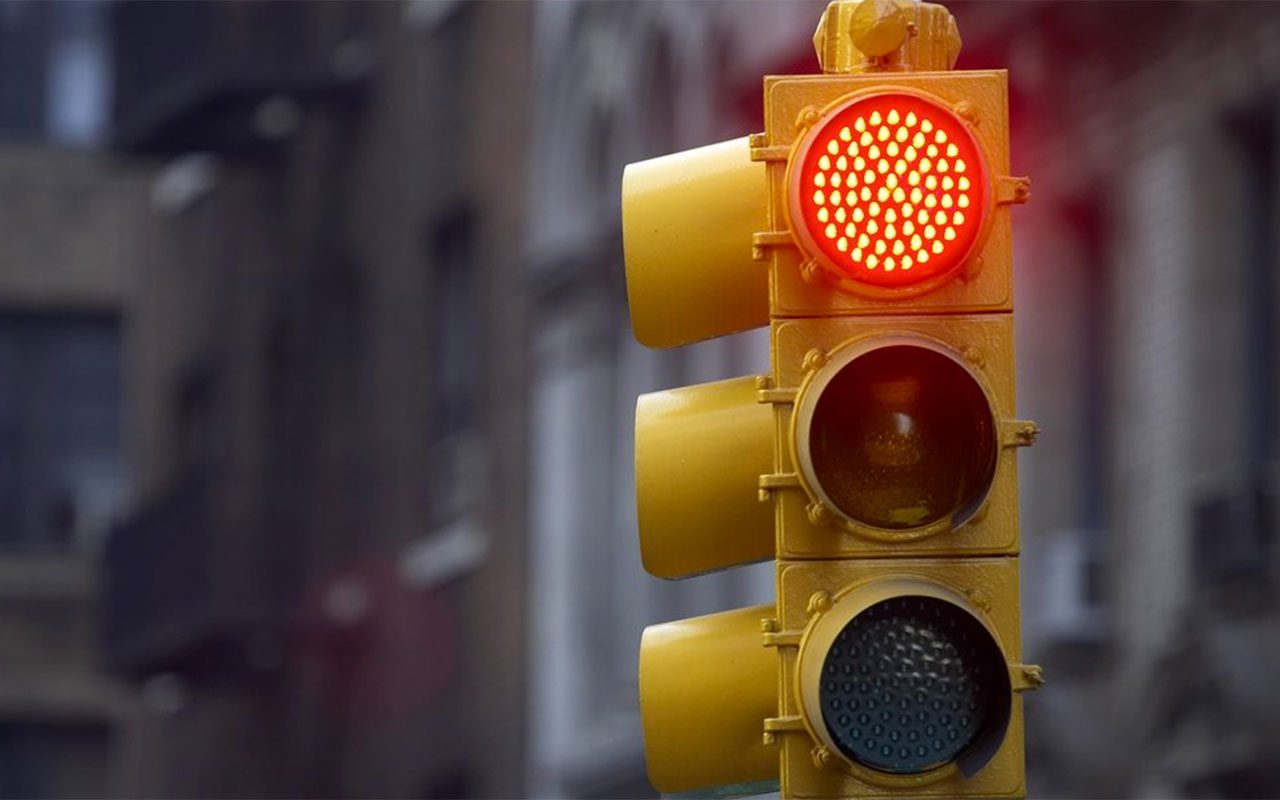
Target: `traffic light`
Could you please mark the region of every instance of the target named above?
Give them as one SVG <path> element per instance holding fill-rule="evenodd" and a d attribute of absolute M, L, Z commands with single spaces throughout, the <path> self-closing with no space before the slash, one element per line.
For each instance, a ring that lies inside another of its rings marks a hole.
<path fill-rule="evenodd" d="M 636 479 L 642 558 L 651 574 L 674 579 L 764 559 L 777 559 L 776 604 L 651 626 L 641 642 L 640 689 L 649 778 L 664 793 L 778 781 L 782 797 L 1022 797 L 1025 793 L 1020 692 L 1041 683 L 1039 668 L 1020 663 L 1016 448 L 1033 443 L 1037 428 L 1015 417 L 1009 206 L 1029 198 L 1029 181 L 1009 175 L 1006 73 L 952 70 L 960 45 L 954 19 L 942 6 L 901 0 L 836 0 L 827 7 L 814 39 L 824 74 L 765 77 L 763 134 L 631 165 L 623 177 L 623 219 L 628 288 L 634 331 L 645 345 L 667 347 L 770 324 L 771 373 L 641 396 L 636 415 Z"/>

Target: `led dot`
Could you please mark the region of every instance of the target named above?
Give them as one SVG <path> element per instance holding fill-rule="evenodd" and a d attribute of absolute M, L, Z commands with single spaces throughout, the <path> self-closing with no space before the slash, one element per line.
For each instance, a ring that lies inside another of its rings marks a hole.
<path fill-rule="evenodd" d="M 910 241 L 911 246 L 913 250 L 917 250 L 921 249 L 923 243 L 921 237 L 918 235 L 913 235 Z"/>
<path fill-rule="evenodd" d="M 932 250 L 934 254 L 939 254 L 943 251 L 944 247 L 943 242 L 939 240 L 934 240 L 932 244 Z"/>
<path fill-rule="evenodd" d="M 846 224 L 844 232 L 847 237 L 852 238 L 856 236 L 856 227 L 851 223 Z"/>
<path fill-rule="evenodd" d="M 941 199 L 941 203 L 942 207 L 948 209 L 952 207 L 954 203 L 953 197 L 949 194 L 944 194 Z"/>
<path fill-rule="evenodd" d="M 906 219 L 903 223 L 902 227 L 904 235 L 910 235 L 914 233 L 915 229 L 915 225 L 910 219 Z"/>
<path fill-rule="evenodd" d="M 937 143 L 941 144 L 946 142 L 947 138 L 945 131 L 940 129 L 936 131 L 934 139 Z"/>
<path fill-rule="evenodd" d="M 846 205 L 851 206 L 855 205 L 856 199 L 855 192 L 851 187 L 846 191 L 845 200 Z"/>
<path fill-rule="evenodd" d="M 852 132 L 848 126 L 843 126 L 839 133 L 839 138 L 846 142 L 851 141 L 852 137 Z"/>
<path fill-rule="evenodd" d="M 914 162 L 918 155 L 918 151 L 913 146 L 908 146 L 903 154 L 905 158 L 909 161 Z"/>
<path fill-rule="evenodd" d="M 952 227 L 947 227 L 944 233 L 943 238 L 948 241 L 953 241 L 956 237 L 955 229 Z"/>
<path fill-rule="evenodd" d="M 893 192 L 893 200 L 896 202 L 901 204 L 906 199 L 906 195 L 905 190 L 901 187 L 896 187 Z"/>
<path fill-rule="evenodd" d="M 896 188 L 899 183 L 899 177 L 895 174 L 889 174 L 886 178 L 885 185 L 890 189 Z"/>
<path fill-rule="evenodd" d="M 895 134 L 895 140 L 900 143 L 905 143 L 907 140 L 910 134 L 909 130 L 905 127 L 899 127 Z"/>
<path fill-rule="evenodd" d="M 872 201 L 868 207 L 868 212 L 871 217 L 879 217 L 881 213 L 881 207 L 879 203 Z"/>
<path fill-rule="evenodd" d="M 932 164 L 931 160 L 927 158 L 922 158 L 919 163 L 919 169 L 922 174 L 929 173 L 932 169 Z"/>
<path fill-rule="evenodd" d="M 912 189 L 910 196 L 911 202 L 914 205 L 918 205 L 923 197 L 923 193 L 920 188 L 917 186 Z"/>
<path fill-rule="evenodd" d="M 877 139 L 882 142 L 888 140 L 891 135 L 891 131 L 886 127 L 880 127 L 877 133 Z"/>
<path fill-rule="evenodd" d="M 876 255 L 882 255 L 886 252 L 887 248 L 887 244 L 884 239 L 880 239 L 875 242 L 874 250 Z"/>
<path fill-rule="evenodd" d="M 957 182 L 957 186 L 960 190 L 965 191 L 969 189 L 971 184 L 967 177 L 960 177 Z M 957 169 L 957 172 L 963 171 L 958 169 Z"/>
<path fill-rule="evenodd" d="M 918 132 L 912 139 L 912 146 L 917 149 L 918 149 L 924 146 L 926 140 L 924 134 Z"/>
<path fill-rule="evenodd" d="M 828 141 L 827 150 L 830 155 L 836 155 L 838 152 L 838 144 L 836 140 L 832 139 L 829 143 Z"/>
<path fill-rule="evenodd" d="M 848 168 L 848 161 L 846 156 L 840 155 L 842 156 L 838 157 L 835 163 L 838 170 L 842 171 L 846 171 Z"/>
<path fill-rule="evenodd" d="M 886 224 L 884 235 L 887 240 L 893 240 L 897 238 L 897 232 L 895 226 L 892 224 Z"/>
<path fill-rule="evenodd" d="M 900 151 L 897 142 L 889 142 L 885 149 L 885 153 L 890 157 L 897 157 Z"/>
<path fill-rule="evenodd" d="M 865 265 L 870 269 L 875 269 L 878 263 L 878 258 L 873 254 L 871 254 L 866 257 L 865 261 Z"/>
<path fill-rule="evenodd" d="M 957 203 L 958 207 L 962 209 L 969 207 L 970 203 L 969 196 L 963 194 L 959 196 Z"/>
<path fill-rule="evenodd" d="M 814 175 L 813 180 L 813 184 L 818 187 L 824 187 L 826 183 L 826 179 L 824 173 L 819 172 Z"/>
<path fill-rule="evenodd" d="M 846 209 L 842 207 L 835 210 L 835 219 L 839 222 L 843 223 L 846 219 Z"/>
<path fill-rule="evenodd" d="M 859 146 L 855 143 L 850 142 L 847 146 L 845 150 L 846 154 L 850 157 L 853 157 L 857 155 L 859 151 Z"/>
<path fill-rule="evenodd" d="M 929 144 L 926 149 L 926 153 L 928 157 L 932 158 L 936 158 L 939 153 L 939 148 L 934 144 Z"/>
<path fill-rule="evenodd" d="M 940 226 L 945 225 L 947 218 L 947 214 L 940 210 L 936 212 L 934 218 L 935 224 Z"/>
<path fill-rule="evenodd" d="M 925 226 L 924 231 L 925 238 L 931 240 L 935 238 L 936 234 L 936 228 L 930 224 Z"/>
<path fill-rule="evenodd" d="M 882 203 L 887 201 L 890 195 L 890 191 L 887 187 L 881 186 L 877 191 L 877 199 Z"/>
<path fill-rule="evenodd" d="M 830 202 L 834 205 L 840 203 L 841 194 L 838 190 L 834 190 L 830 192 L 829 197 Z"/>
<path fill-rule="evenodd" d="M 909 270 L 915 264 L 910 256 L 903 256 L 901 263 L 901 269 L 905 270 Z"/>
<path fill-rule="evenodd" d="M 925 133 L 928 133 L 933 130 L 933 124 L 930 120 L 926 118 L 921 121 L 920 129 Z"/>
<path fill-rule="evenodd" d="M 867 154 L 869 159 L 876 160 L 880 158 L 881 152 L 878 146 L 873 144 L 868 150 Z"/>
<path fill-rule="evenodd" d="M 916 259 L 917 263 L 923 264 L 928 262 L 930 258 L 929 252 L 922 251 L 916 253 Z"/>
<path fill-rule="evenodd" d="M 866 224 L 866 230 L 868 234 L 873 235 L 877 234 L 879 230 L 879 226 L 875 219 L 869 219 Z"/>
<path fill-rule="evenodd" d="M 898 124 L 900 120 L 900 116 L 898 110 L 895 108 L 889 111 L 886 118 L 887 122 L 892 125 Z"/>
<path fill-rule="evenodd" d="M 898 215 L 893 208 L 886 208 L 884 214 L 884 221 L 887 223 L 892 223 L 898 221 Z"/>
<path fill-rule="evenodd" d="M 877 164 L 877 171 L 882 174 L 888 173 L 890 166 L 889 162 L 885 159 L 880 159 Z"/>
<path fill-rule="evenodd" d="M 873 170 L 866 170 L 863 175 L 863 182 L 869 184 L 874 183 L 875 179 L 875 174 Z"/>
<path fill-rule="evenodd" d="M 953 225 L 958 226 L 963 225 L 965 221 L 965 218 L 962 212 L 957 211 L 953 214 L 952 221 Z"/>
<path fill-rule="evenodd" d="M 937 168 L 940 173 L 946 173 L 949 169 L 949 163 L 944 159 L 939 159 L 937 163 Z"/>
<path fill-rule="evenodd" d="M 835 224 L 828 224 L 825 228 L 824 233 L 828 239 L 834 239 L 837 234 L 837 229 Z"/>
<path fill-rule="evenodd" d="M 913 112 L 908 112 L 908 114 L 905 121 L 908 126 L 915 126 L 917 122 L 917 115 Z"/>
<path fill-rule="evenodd" d="M 894 172 L 898 175 L 903 175 L 906 173 L 908 166 L 906 160 L 900 159 L 894 164 Z"/>
<path fill-rule="evenodd" d="M 847 238 L 842 237 L 837 240 L 836 245 L 837 249 L 843 252 L 847 251 L 849 243 Z"/>
<path fill-rule="evenodd" d="M 941 185 L 944 190 L 950 191 L 954 186 L 954 180 L 950 176 L 942 177 Z"/>
<path fill-rule="evenodd" d="M 816 216 L 820 222 L 825 223 L 829 221 L 830 215 L 829 210 L 825 207 L 823 207 L 818 209 Z"/>
<path fill-rule="evenodd" d="M 892 271 L 895 267 L 895 262 L 893 258 L 886 258 L 884 268 L 887 271 Z"/>
<path fill-rule="evenodd" d="M 824 154 L 819 158 L 818 163 L 820 170 L 829 170 L 831 167 L 831 160 L 829 156 Z"/>
<path fill-rule="evenodd" d="M 813 197 L 815 204 L 821 205 L 825 203 L 825 196 L 821 190 L 815 190 Z"/>
<path fill-rule="evenodd" d="M 937 199 L 936 195 L 929 194 L 925 196 L 924 201 L 924 206 L 931 209 L 935 207 L 937 203 Z"/>
<path fill-rule="evenodd" d="M 858 178 L 857 174 L 853 172 L 848 172 L 844 177 L 845 184 L 849 187 L 853 187 L 857 182 Z"/>
<path fill-rule="evenodd" d="M 866 130 L 866 123 L 863 118 L 859 117 L 855 122 L 853 127 L 856 131 L 861 132 Z"/>
<path fill-rule="evenodd" d="M 831 177 L 831 186 L 839 188 L 842 184 L 842 178 L 840 173 L 833 173 Z"/>
<path fill-rule="evenodd" d="M 879 126 L 882 122 L 882 118 L 879 111 L 873 111 L 869 119 L 869 123 L 873 126 Z"/>
<path fill-rule="evenodd" d="M 959 150 L 955 143 L 949 143 L 946 148 L 946 156 L 954 158 L 958 154 Z"/>
<path fill-rule="evenodd" d="M 892 248 L 892 252 L 896 255 L 901 256 L 905 250 L 905 246 L 902 240 L 898 240 L 894 241 Z"/>
<path fill-rule="evenodd" d="M 919 224 L 925 224 L 928 219 L 928 212 L 922 209 L 918 213 L 916 219 Z"/>
<path fill-rule="evenodd" d="M 856 262 L 861 261 L 863 257 L 863 253 L 861 248 L 855 248 L 851 254 L 851 258 Z"/>
<path fill-rule="evenodd" d="M 868 234 L 864 233 L 860 235 L 857 243 L 859 248 L 862 249 L 869 247 L 870 241 Z"/>
<path fill-rule="evenodd" d="M 871 196 L 871 189 L 867 186 L 863 186 L 860 191 L 859 194 L 860 199 L 865 202 L 870 200 Z M 871 178 L 874 179 L 874 174 Z"/>
<path fill-rule="evenodd" d="M 963 173 L 966 169 L 966 165 L 963 159 L 956 159 L 954 163 L 954 171 L 957 173 Z"/>
<path fill-rule="evenodd" d="M 858 171 L 865 170 L 866 166 L 866 160 L 861 156 L 857 156 L 854 160 L 853 165 L 854 169 Z"/>
<path fill-rule="evenodd" d="M 938 185 L 938 181 L 937 176 L 933 175 L 929 175 L 925 180 L 925 188 L 931 191 L 936 190 Z"/>
<path fill-rule="evenodd" d="M 864 131 L 859 138 L 859 144 L 864 147 L 872 144 L 873 138 L 869 131 Z"/>
<path fill-rule="evenodd" d="M 861 223 L 865 218 L 865 211 L 860 207 L 855 207 L 852 212 L 852 220 L 856 223 Z"/>
<path fill-rule="evenodd" d="M 913 186 L 918 186 L 921 180 L 921 176 L 919 172 L 913 169 L 908 176 L 908 181 L 909 185 Z"/>

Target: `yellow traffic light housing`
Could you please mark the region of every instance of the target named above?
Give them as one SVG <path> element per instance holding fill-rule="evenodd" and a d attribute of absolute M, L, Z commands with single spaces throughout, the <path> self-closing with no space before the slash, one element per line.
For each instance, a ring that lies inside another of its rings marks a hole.
<path fill-rule="evenodd" d="M 1009 205 L 1029 198 L 1029 182 L 1009 174 L 1006 76 L 1003 71 L 951 72 L 960 44 L 953 17 L 941 6 L 892 0 L 837 0 L 828 6 L 814 38 L 824 75 L 766 77 L 763 134 L 629 166 L 623 180 L 623 218 L 629 294 L 636 337 L 650 346 L 671 346 L 770 324 L 771 374 L 647 394 L 637 404 L 636 468 L 641 550 L 648 571 L 673 579 L 757 560 L 777 559 L 777 604 L 650 627 L 641 644 L 641 701 L 650 778 L 664 793 L 776 778 L 783 797 L 899 796 L 1018 797 L 1025 795 L 1020 692 L 1040 684 L 1039 670 L 1020 663 L 1016 448 L 1032 443 L 1037 428 L 1015 416 Z"/>

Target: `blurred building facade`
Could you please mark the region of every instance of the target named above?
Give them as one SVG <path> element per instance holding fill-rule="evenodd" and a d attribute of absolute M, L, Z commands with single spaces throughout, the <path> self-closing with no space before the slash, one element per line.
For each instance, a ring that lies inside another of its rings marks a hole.
<path fill-rule="evenodd" d="M 101 155 L 65 149 L 94 143 L 103 130 L 106 96 L 101 78 L 100 15 L 84 5 L 11 4 L 0 10 L 0 239 L 0 470 L 0 708 L 0 797 L 100 796 L 106 789 L 131 708 L 127 691 L 104 675 L 98 645 L 99 556 L 104 538 L 128 488 L 122 425 L 122 338 L 129 321 L 129 279 L 133 245 L 123 233 L 137 208 L 141 176 Z"/>
<path fill-rule="evenodd" d="M 105 648 L 112 667 L 137 685 L 144 704 L 121 761 L 120 792 L 127 796 L 513 796 L 521 793 L 521 773 L 492 765 L 523 763 L 524 595 L 523 341 L 518 244 L 524 195 L 523 152 L 511 143 L 525 127 L 529 11 L 515 4 L 209 3 L 112 6 L 116 83 L 114 146 L 153 170 L 148 209 L 131 233 L 142 246 L 129 382 L 136 494 L 133 513 L 110 539 Z M 507 443 L 499 459 L 488 441 Z"/>
<path fill-rule="evenodd" d="M 638 560 L 631 468 L 633 407 L 638 393 L 767 369 L 767 341 L 759 332 L 658 354 L 639 347 L 628 330 L 617 195 L 625 163 L 758 130 L 761 74 L 815 69 L 810 40 L 822 3 L 148 4 L 113 5 L 116 146 L 152 171 L 146 206 L 129 223 L 137 288 L 124 341 L 134 511 L 107 548 L 106 658 L 144 698 L 115 765 L 125 795 L 649 797 L 637 711 L 636 653 L 643 625 L 769 599 L 774 575 L 767 564 L 667 585 L 646 576 Z M 1022 463 L 1026 656 L 1045 665 L 1050 685 L 1027 699 L 1033 796 L 1275 796 L 1277 696 L 1256 679 L 1280 667 L 1274 467 L 1277 446 L 1276 128 L 1280 19 L 1264 5 L 955 2 L 966 45 L 959 66 L 1010 68 L 1015 171 L 1033 176 L 1034 201 L 1016 212 L 1020 412 L 1046 429 Z"/>

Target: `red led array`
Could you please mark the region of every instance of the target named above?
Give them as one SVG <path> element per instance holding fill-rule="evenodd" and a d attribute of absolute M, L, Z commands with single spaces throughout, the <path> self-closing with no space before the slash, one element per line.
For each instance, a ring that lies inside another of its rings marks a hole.
<path fill-rule="evenodd" d="M 986 190 L 981 157 L 972 135 L 954 113 L 914 95 L 888 94 L 856 101 L 826 119 L 811 137 L 793 176 L 793 216 L 803 228 L 802 238 L 840 272 L 855 281 L 882 286 L 897 286 L 919 282 L 951 270 L 967 257 L 982 227 Z"/>

